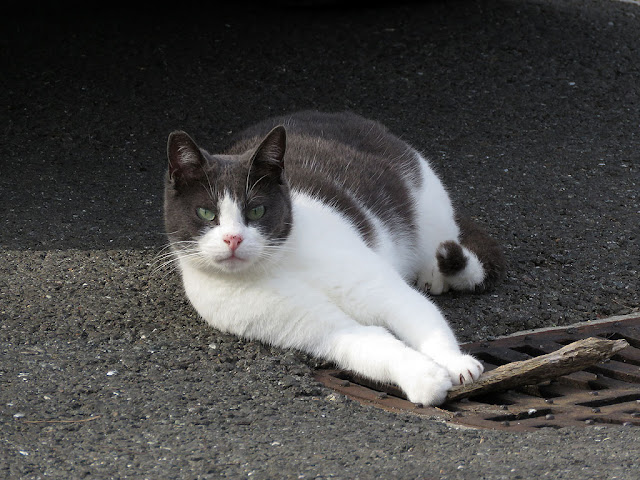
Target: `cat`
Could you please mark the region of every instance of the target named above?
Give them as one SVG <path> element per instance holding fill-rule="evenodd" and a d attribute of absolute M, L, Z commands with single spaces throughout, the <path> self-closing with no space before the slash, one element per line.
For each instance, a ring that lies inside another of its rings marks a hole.
<path fill-rule="evenodd" d="M 194 308 L 209 324 L 219 330 L 280 347 L 302 351 L 377 382 L 396 384 L 411 402 L 438 406 L 453 385 L 475 381 L 484 370 L 480 361 L 461 352 L 457 340 L 442 314 L 425 293 L 435 295 L 451 290 L 482 291 L 494 285 L 504 272 L 504 262 L 499 245 L 475 225 L 458 219 L 446 190 L 424 157 L 381 124 L 350 112 L 329 113 L 305 111 L 266 120 L 240 133 L 222 154 L 211 154 L 199 147 L 187 133 L 176 130 L 169 135 L 167 148 L 168 164 L 165 187 L 165 228 L 182 277 L 185 292 Z"/>

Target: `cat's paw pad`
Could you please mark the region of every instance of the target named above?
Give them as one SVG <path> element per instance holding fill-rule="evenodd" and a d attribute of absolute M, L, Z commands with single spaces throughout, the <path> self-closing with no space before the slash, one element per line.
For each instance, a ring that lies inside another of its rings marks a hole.
<path fill-rule="evenodd" d="M 453 385 L 458 385 L 472 383 L 480 378 L 484 370 L 484 368 L 480 361 L 479 361 L 470 355 L 461 355 L 451 359 L 446 362 L 446 367 L 448 371 Z"/>
<path fill-rule="evenodd" d="M 439 405 L 444 402 L 448 391 L 453 385 L 448 371 L 444 368 L 434 363 L 429 363 L 421 366 L 406 376 L 399 385 L 406 395 L 409 401 L 427 406 Z"/>

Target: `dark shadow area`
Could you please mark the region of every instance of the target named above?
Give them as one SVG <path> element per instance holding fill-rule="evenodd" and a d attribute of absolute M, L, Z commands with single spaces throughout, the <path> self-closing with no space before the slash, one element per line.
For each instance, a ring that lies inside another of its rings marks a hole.
<path fill-rule="evenodd" d="M 637 53 L 629 39 L 638 37 L 631 24 L 598 24 L 587 9 L 580 16 L 567 12 L 562 1 L 555 7 L 502 1 L 478 3 L 411 2 L 395 7 L 330 8 L 262 7 L 249 2 L 232 9 L 199 11 L 193 1 L 175 8 L 103 7 L 94 12 L 76 2 L 64 2 L 40 15 L 5 17 L 2 38 L 3 102 L 7 116 L 3 130 L 2 225 L 0 244 L 11 249 L 144 247 L 162 245 L 161 204 L 166 135 L 175 128 L 186 129 L 211 150 L 221 147 L 230 133 L 266 116 L 304 108 L 331 110 L 351 109 L 387 123 L 391 129 L 431 155 L 459 204 L 494 224 L 508 243 L 511 235 L 559 236 L 555 228 L 589 230 L 577 238 L 599 236 L 594 230 L 625 230 L 636 214 L 628 182 L 637 177 L 638 123 Z"/>

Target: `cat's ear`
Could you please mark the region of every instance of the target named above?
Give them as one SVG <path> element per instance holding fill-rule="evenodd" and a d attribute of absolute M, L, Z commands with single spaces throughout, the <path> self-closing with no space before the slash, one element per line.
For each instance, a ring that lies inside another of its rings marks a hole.
<path fill-rule="evenodd" d="M 169 164 L 169 176 L 171 180 L 178 184 L 183 183 L 195 178 L 201 174 L 205 160 L 202 153 L 197 145 L 191 137 L 186 133 L 182 131 L 174 131 L 168 136 L 167 153 Z"/>
<path fill-rule="evenodd" d="M 251 174 L 260 178 L 264 176 L 282 183 L 284 182 L 284 158 L 286 147 L 286 132 L 284 127 L 281 125 L 272 129 L 266 136 L 256 150 L 251 159 Z"/>

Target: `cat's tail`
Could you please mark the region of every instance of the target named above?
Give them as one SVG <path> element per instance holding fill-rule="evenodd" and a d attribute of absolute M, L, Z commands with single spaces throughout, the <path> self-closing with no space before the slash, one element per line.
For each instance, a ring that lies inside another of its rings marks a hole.
<path fill-rule="evenodd" d="M 447 284 L 455 290 L 463 290 L 481 292 L 488 290 L 504 277 L 506 269 L 506 262 L 501 249 L 497 241 L 489 236 L 486 232 L 470 219 L 458 216 L 456 219 L 460 230 L 459 242 L 451 240 L 441 243 L 438 248 L 436 254 L 439 269 Z"/>

